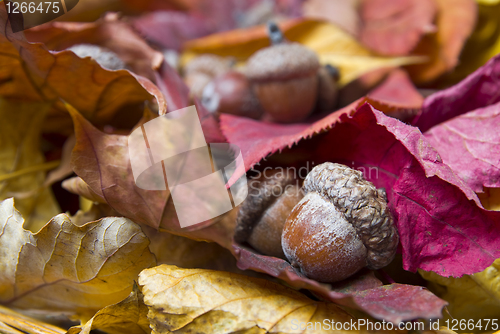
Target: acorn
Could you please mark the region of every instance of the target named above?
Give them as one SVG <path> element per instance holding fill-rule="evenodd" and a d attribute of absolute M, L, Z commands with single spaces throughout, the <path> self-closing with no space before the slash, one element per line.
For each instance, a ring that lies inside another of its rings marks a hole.
<path fill-rule="evenodd" d="M 270 23 L 268 27 L 269 36 L 273 45 L 258 51 L 248 59 L 245 72 L 248 78 L 252 81 L 255 93 L 266 114 L 266 118 L 272 121 L 284 123 L 290 123 L 303 121 L 310 115 L 314 108 L 318 93 L 318 80 L 317 73 L 320 66 L 319 60 L 315 52 L 297 43 L 287 43 L 276 24 Z"/>
<path fill-rule="evenodd" d="M 192 59 L 184 68 L 184 78 L 188 87 L 190 88 L 190 94 L 197 98 L 201 98 L 204 88 L 212 79 L 229 71 L 234 66 L 234 59 L 231 57 L 223 57 L 212 54 L 202 54 Z"/>
<path fill-rule="evenodd" d="M 291 172 L 277 169 L 268 173 L 263 173 L 260 178 L 249 181 L 249 193 L 239 210 L 236 221 L 236 228 L 234 238 L 235 241 L 241 243 L 247 242 L 255 249 L 263 254 L 285 259 L 285 255 L 281 244 L 281 236 L 284 224 L 289 214 L 297 203 L 301 200 L 304 195 L 301 189 L 300 183 Z"/>
<path fill-rule="evenodd" d="M 218 114 L 224 113 L 256 119 L 261 117 L 263 112 L 258 100 L 254 94 L 249 80 L 243 73 L 232 70 L 218 76 L 205 86 L 202 94 L 201 101 L 202 105 L 210 112 Z"/>
<path fill-rule="evenodd" d="M 316 109 L 317 111 L 322 112 L 332 111 L 336 109 L 338 98 L 338 81 L 340 76 L 337 68 L 329 64 L 321 67 L 318 72 L 318 93 Z"/>
<path fill-rule="evenodd" d="M 371 182 L 365 180 L 362 173 L 340 164 L 332 163 L 325 163 L 315 167 L 306 177 L 303 187 L 305 195 L 299 203 L 292 210 L 283 227 L 282 246 L 286 258 L 306 276 L 321 282 L 335 282 L 345 279 L 365 267 L 372 269 L 379 269 L 390 263 L 395 255 L 399 239 L 392 215 L 389 211 L 383 191 L 379 191 Z"/>

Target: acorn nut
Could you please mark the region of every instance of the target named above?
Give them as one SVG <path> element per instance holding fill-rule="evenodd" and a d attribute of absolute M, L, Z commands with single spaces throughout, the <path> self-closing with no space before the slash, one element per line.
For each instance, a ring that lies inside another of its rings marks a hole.
<path fill-rule="evenodd" d="M 281 236 L 284 224 L 293 207 L 302 199 L 303 193 L 297 180 L 293 177 L 293 173 L 275 170 L 269 174 L 265 173 L 258 179 L 249 181 L 249 193 L 239 210 L 236 221 L 236 227 L 234 240 L 240 243 L 248 242 L 255 249 L 264 254 L 286 259 L 281 244 Z"/>
<path fill-rule="evenodd" d="M 272 121 L 285 123 L 300 122 L 307 118 L 313 110 L 316 103 L 318 88 L 318 80 L 317 73 L 320 66 L 319 60 L 315 52 L 297 43 L 286 43 L 276 25 L 270 24 L 269 29 L 270 37 L 276 44 L 260 50 L 251 56 L 248 60 L 245 73 L 254 85 L 254 91 L 262 106 L 268 119 Z"/>
<path fill-rule="evenodd" d="M 225 113 L 257 119 L 262 116 L 262 110 L 258 100 L 253 93 L 250 82 L 243 73 L 232 70 L 218 76 L 205 86 L 202 93 L 201 102 L 204 107 L 210 112 L 218 114 Z"/>
<path fill-rule="evenodd" d="M 286 257 L 292 265 L 299 268 L 307 277 L 323 282 L 335 282 L 345 279 L 363 268 L 378 269 L 390 263 L 395 255 L 399 238 L 383 192 L 378 190 L 371 182 L 365 180 L 362 173 L 340 164 L 332 163 L 325 163 L 315 167 L 305 179 L 303 189 L 306 194 L 298 204 L 294 207 L 285 224 L 282 235 L 282 246 Z"/>

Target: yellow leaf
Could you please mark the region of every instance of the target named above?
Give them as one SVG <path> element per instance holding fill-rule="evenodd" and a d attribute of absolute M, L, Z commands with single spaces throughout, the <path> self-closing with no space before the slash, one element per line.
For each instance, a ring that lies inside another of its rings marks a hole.
<path fill-rule="evenodd" d="M 481 193 L 477 194 L 481 202 L 485 209 L 490 210 L 496 211 L 500 211 L 500 188 L 485 188 L 483 193 Z"/>
<path fill-rule="evenodd" d="M 322 322 L 326 319 L 332 322 L 349 322 L 355 318 L 337 306 L 331 303 L 313 301 L 299 292 L 270 281 L 226 272 L 198 269 L 182 269 L 175 266 L 162 265 L 157 267 L 143 270 L 139 276 L 139 283 L 142 287 L 145 303 L 149 309 L 148 317 L 154 333 L 170 333 L 176 331 L 184 333 L 230 333 L 239 331 L 246 333 L 303 333 L 306 323 Z M 323 326 L 313 333 L 331 332 Z M 303 323 L 302 330 L 299 323 Z"/>
<path fill-rule="evenodd" d="M 493 264 L 482 272 L 470 276 L 466 274 L 460 278 L 444 277 L 432 272 L 418 271 L 426 280 L 430 281 L 428 288 L 438 296 L 449 302 L 448 309 L 451 316 L 456 319 L 471 319 L 475 320 L 484 319 L 497 318 L 500 313 L 500 259 L 497 259 Z M 485 332 L 484 327 L 482 331 L 478 328 L 478 332 Z M 494 328 L 488 328 L 488 330 L 494 330 Z"/>
<path fill-rule="evenodd" d="M 340 74 L 340 87 L 345 85 L 366 73 L 383 68 L 391 68 L 425 61 L 426 57 L 384 57 L 378 56 L 363 46 L 352 36 L 333 24 L 314 20 L 302 20 L 297 23 L 289 22 L 282 26 L 285 35 L 289 40 L 303 44 L 315 51 L 318 55 L 322 64 L 330 64 L 339 68 Z M 196 40 L 190 41 L 183 56 L 182 62 L 185 63 L 194 56 L 203 53 L 211 53 L 223 56 L 233 56 L 242 62 L 261 48 L 270 45 L 261 27 L 259 27 L 216 34 Z"/>
<path fill-rule="evenodd" d="M 57 162 L 45 163 L 45 159 L 40 149 L 40 133 L 43 121 L 50 105 L 46 103 L 23 103 L 11 102 L 0 98 L 0 118 L 2 122 L 0 126 L 0 201 L 10 197 L 15 197 L 18 208 L 26 219 L 26 228 L 36 232 L 53 216 L 60 212 L 58 205 L 50 189 L 44 186 L 46 171 L 57 167 Z"/>
<path fill-rule="evenodd" d="M 101 308 L 124 299 L 130 292 L 134 281 L 141 270 L 154 264 L 155 260 L 148 247 L 149 241 L 143 233 L 138 225 L 125 218 L 109 217 L 80 226 L 75 226 L 65 214 L 57 215 L 36 234 L 22 228 L 23 218 L 15 208 L 13 199 L 7 199 L 0 203 L 0 249 L 0 303 L 13 307 L 29 309 L 42 309 L 46 311 L 55 311 L 78 315 L 83 318 L 91 316 Z"/>
<path fill-rule="evenodd" d="M 61 328 L 45 323 L 14 311 L 5 307 L 0 306 L 0 333 L 7 334 L 64 334 L 67 332 Z"/>
<path fill-rule="evenodd" d="M 135 284 L 134 289 L 128 297 L 116 304 L 110 305 L 102 309 L 98 312 L 83 326 L 75 326 L 69 329 L 67 334 L 89 334 L 91 330 L 98 329 L 109 334 L 147 334 L 151 333 L 147 316 L 148 309 L 143 301 L 143 296 Z"/>

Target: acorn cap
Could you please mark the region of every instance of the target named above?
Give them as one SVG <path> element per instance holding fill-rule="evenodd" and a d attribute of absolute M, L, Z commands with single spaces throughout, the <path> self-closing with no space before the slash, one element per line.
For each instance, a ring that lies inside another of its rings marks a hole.
<path fill-rule="evenodd" d="M 250 182 L 258 182 L 258 187 L 249 186 L 249 192 L 247 197 L 240 207 L 236 220 L 236 227 L 234 236 L 234 240 L 241 243 L 247 241 L 251 234 L 254 226 L 259 222 L 261 217 L 264 212 L 282 193 L 286 186 L 292 184 L 295 180 L 292 173 L 288 171 L 284 172 L 278 172 L 273 174 L 268 178 L 264 179 L 261 177 L 260 179 L 249 181 Z"/>
<path fill-rule="evenodd" d="M 387 201 L 372 183 L 364 179 L 362 172 L 350 168 L 344 165 L 328 162 L 317 166 L 309 173 L 304 182 L 303 188 L 305 192 L 316 192 L 331 203 L 344 214 L 348 222 L 352 224 L 367 250 L 367 263 L 369 269 L 379 269 L 390 263 L 395 255 L 399 239 L 393 218 L 387 207 Z"/>
<path fill-rule="evenodd" d="M 297 43 L 284 43 L 261 49 L 249 58 L 246 68 L 246 74 L 249 79 L 253 81 L 278 81 L 304 77 L 315 74 L 320 66 L 319 60 L 315 52 Z"/>

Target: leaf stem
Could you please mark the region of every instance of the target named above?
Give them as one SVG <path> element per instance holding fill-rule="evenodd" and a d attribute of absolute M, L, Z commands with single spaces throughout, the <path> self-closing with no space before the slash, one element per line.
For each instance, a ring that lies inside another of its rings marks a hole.
<path fill-rule="evenodd" d="M 6 181 L 12 179 L 28 174 L 40 171 L 44 171 L 56 168 L 60 163 L 60 160 L 56 160 L 54 161 L 46 162 L 44 163 L 32 166 L 6 174 L 0 175 L 0 182 Z"/>

